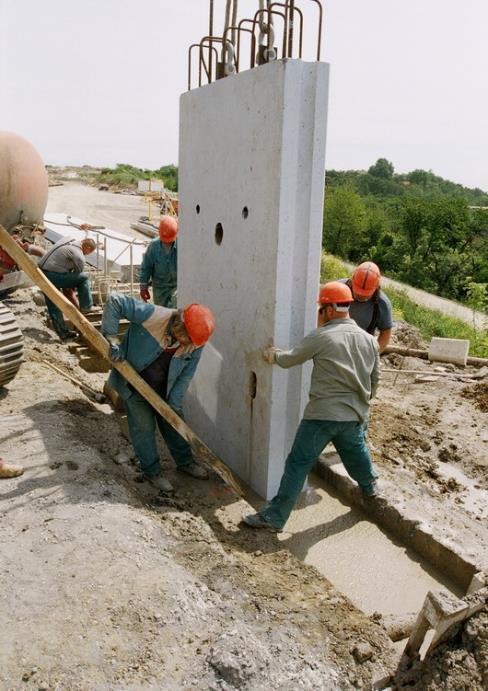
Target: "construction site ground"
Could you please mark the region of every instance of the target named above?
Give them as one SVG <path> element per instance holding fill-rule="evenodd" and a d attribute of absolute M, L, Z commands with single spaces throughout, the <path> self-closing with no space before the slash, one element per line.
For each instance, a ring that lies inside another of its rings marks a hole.
<path fill-rule="evenodd" d="M 453 582 L 448 574 L 428 562 L 389 534 L 387 505 L 417 518 L 410 531 L 422 530 L 480 570 L 488 565 L 488 506 L 488 379 L 465 381 L 453 375 L 479 371 L 444 365 L 453 376 L 419 380 L 413 375 L 385 374 L 372 410 L 369 437 L 380 478 L 381 496 L 368 505 L 344 496 L 314 476 L 284 534 L 253 532 L 238 522 L 250 504 L 234 496 L 214 474 L 206 483 L 176 473 L 162 446 L 165 467 L 177 490 L 172 498 L 160 495 L 141 478 L 124 431 L 124 418 L 48 367 L 48 361 L 100 392 L 107 374 L 85 371 L 45 323 L 45 308 L 34 303 L 32 289 L 18 291 L 5 301 L 15 313 L 25 336 L 26 360 L 16 378 L 0 394 L 0 457 L 26 466 L 25 475 L 0 483 L 0 688 L 11 689 L 270 689 L 368 689 L 372 682 L 395 674 L 403 644 L 392 645 L 384 627 L 388 615 L 403 614 L 406 607 L 389 599 L 388 586 L 378 581 L 378 574 L 390 569 L 400 601 L 405 575 L 399 553 L 404 552 L 431 580 L 461 596 L 466 584 Z M 483 612 L 433 657 L 399 673 L 392 684 L 398 688 L 430 689 L 485 689 L 488 684 L 488 616 Z M 368 552 L 371 528 L 359 535 L 357 543 L 346 543 L 357 524 L 379 530 L 396 549 L 385 556 Z M 382 367 L 422 370 L 430 375 L 436 366 L 421 360 L 388 355 Z M 402 323 L 396 329 L 396 341 L 414 348 L 422 344 L 416 331 Z M 96 223 L 98 218 L 65 205 L 55 208 Z M 337 503 L 339 516 L 332 519 L 328 513 L 328 495 Z M 414 602 L 422 603 L 424 582 L 420 575 Z M 375 525 L 368 519 L 373 505 L 386 508 L 374 515 Z M 373 597 L 365 603 L 358 584 Z M 377 598 L 389 604 L 371 611 Z M 100 193 L 108 205 L 112 194 Z M 259 506 L 251 492 L 247 500 Z"/>

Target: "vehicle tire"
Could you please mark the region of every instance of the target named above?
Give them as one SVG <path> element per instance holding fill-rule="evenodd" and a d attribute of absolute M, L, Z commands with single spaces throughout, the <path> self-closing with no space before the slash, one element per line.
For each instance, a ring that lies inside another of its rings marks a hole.
<path fill-rule="evenodd" d="M 15 377 L 23 361 L 23 336 L 15 317 L 11 311 L 4 303 L 0 302 L 0 387 L 4 386 Z"/>

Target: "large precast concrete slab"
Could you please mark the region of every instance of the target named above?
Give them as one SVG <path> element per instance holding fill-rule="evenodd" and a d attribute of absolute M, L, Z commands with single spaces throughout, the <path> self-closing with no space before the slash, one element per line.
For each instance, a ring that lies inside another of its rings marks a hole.
<path fill-rule="evenodd" d="M 322 231 L 328 77 L 328 64 L 284 59 L 232 76 L 182 95 L 180 106 L 180 154 L 179 169 L 180 225 L 178 267 L 178 299 L 180 307 L 193 301 L 208 304 L 217 316 L 217 330 L 207 346 L 187 397 L 187 417 L 191 426 L 228 465 L 261 496 L 269 498 L 276 492 L 288 452 L 308 396 L 310 365 L 286 371 L 265 364 L 260 351 L 271 342 L 283 348 L 291 347 L 315 327 Z"/>

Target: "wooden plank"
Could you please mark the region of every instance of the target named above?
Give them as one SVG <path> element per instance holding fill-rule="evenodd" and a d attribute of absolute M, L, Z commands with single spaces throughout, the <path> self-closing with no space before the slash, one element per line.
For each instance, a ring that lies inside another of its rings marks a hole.
<path fill-rule="evenodd" d="M 202 461 L 209 466 L 241 497 L 244 493 L 239 481 L 232 472 L 205 444 L 177 414 L 155 392 L 138 374 L 132 366 L 126 361 L 111 363 L 125 378 L 150 404 L 191 446 Z M 13 240 L 4 227 L 0 223 L 0 246 L 14 259 L 16 263 L 70 320 L 81 333 L 109 363 L 109 345 L 107 341 L 60 291 L 58 291 L 21 247 Z"/>
<path fill-rule="evenodd" d="M 391 354 L 396 354 L 424 359 L 428 359 L 428 350 L 414 349 L 401 346 L 392 345 L 388 345 L 383 352 L 384 355 Z M 466 363 L 467 365 L 481 367 L 488 365 L 488 358 L 474 357 L 468 357 Z"/>

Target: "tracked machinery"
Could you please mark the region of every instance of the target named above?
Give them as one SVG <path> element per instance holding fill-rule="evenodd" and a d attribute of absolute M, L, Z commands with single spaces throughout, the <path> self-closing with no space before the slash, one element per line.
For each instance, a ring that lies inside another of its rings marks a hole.
<path fill-rule="evenodd" d="M 27 140 L 11 132 L 0 131 L 0 223 L 23 249 L 34 243 L 42 232 L 42 224 L 48 196 L 48 178 L 43 162 L 37 151 Z M 23 336 L 14 314 L 4 302 L 0 302 L 0 387 L 4 386 L 16 376 L 23 359 Z M 25 284 L 25 278 L 15 262 L 4 248 L 0 246 L 0 299 L 5 299 L 13 290 Z"/>

